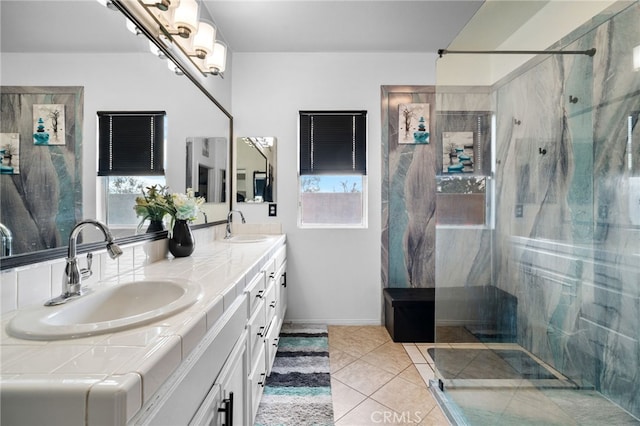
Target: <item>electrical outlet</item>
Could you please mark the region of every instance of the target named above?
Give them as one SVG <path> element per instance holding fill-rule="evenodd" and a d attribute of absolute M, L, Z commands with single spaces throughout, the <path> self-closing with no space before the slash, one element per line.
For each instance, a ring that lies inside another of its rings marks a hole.
<path fill-rule="evenodd" d="M 270 203 L 268 206 L 268 216 L 277 216 L 277 205 L 274 203 Z"/>

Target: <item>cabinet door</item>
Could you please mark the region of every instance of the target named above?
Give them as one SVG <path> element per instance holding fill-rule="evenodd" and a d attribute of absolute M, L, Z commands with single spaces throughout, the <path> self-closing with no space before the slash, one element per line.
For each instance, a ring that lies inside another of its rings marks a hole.
<path fill-rule="evenodd" d="M 222 400 L 222 392 L 220 384 L 216 384 L 212 388 L 198 411 L 190 422 L 189 426 L 214 426 L 222 424 L 222 420 L 224 417 L 224 412 L 218 409 L 225 406 L 225 404 Z"/>
<path fill-rule="evenodd" d="M 288 287 L 286 268 L 287 264 L 285 260 L 277 272 L 277 277 L 278 291 L 277 295 L 278 301 L 278 308 L 277 315 L 280 319 L 282 321 L 285 317 L 287 306 L 287 285 Z"/>
<path fill-rule="evenodd" d="M 229 359 L 228 364 L 229 370 L 221 382 L 221 386 L 223 390 L 225 406 L 225 415 L 229 412 L 226 410 L 230 410 L 232 423 L 226 422 L 224 418 L 222 419 L 225 426 L 233 426 L 231 425 L 241 426 L 245 425 L 246 406 L 248 397 L 246 388 L 247 384 L 246 380 L 247 374 L 247 358 L 246 343 L 242 345 L 242 351 L 235 354 L 235 357 Z"/>
<path fill-rule="evenodd" d="M 265 346 L 261 345 L 255 364 L 252 367 L 248 382 L 249 389 L 248 393 L 249 397 L 249 420 L 252 420 L 247 424 L 253 424 L 264 388 L 265 382 L 266 381 Z"/>
<path fill-rule="evenodd" d="M 246 331 L 236 345 L 226 362 L 211 390 L 190 422 L 189 426 L 227 426 L 238 425 L 243 426 L 246 413 L 246 405 L 247 395 L 245 381 L 247 370 Z"/>

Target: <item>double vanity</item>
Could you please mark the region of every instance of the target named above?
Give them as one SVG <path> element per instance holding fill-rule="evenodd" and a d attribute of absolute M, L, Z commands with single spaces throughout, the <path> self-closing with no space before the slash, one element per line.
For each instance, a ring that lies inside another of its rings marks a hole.
<path fill-rule="evenodd" d="M 1 425 L 187 425 L 252 424 L 277 350 L 279 333 L 286 310 L 286 239 L 284 235 L 255 235 L 239 234 L 229 239 L 198 241 L 196 251 L 187 258 L 168 258 L 139 267 L 93 285 L 86 294 L 58 306 L 35 306 L 19 309 L 3 317 L 1 345 Z"/>

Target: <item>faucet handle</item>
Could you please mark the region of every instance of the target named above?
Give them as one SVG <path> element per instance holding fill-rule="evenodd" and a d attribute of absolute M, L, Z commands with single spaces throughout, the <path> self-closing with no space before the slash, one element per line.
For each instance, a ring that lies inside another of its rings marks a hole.
<path fill-rule="evenodd" d="M 83 279 L 88 278 L 93 275 L 92 274 L 92 270 L 91 269 L 93 256 L 91 252 L 87 253 L 87 268 L 83 268 L 80 272 Z"/>

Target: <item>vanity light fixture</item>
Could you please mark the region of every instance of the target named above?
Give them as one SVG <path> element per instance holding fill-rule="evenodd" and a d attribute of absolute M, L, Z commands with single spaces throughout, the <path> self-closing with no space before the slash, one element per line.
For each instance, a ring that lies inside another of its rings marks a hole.
<path fill-rule="evenodd" d="M 137 36 L 141 35 L 142 33 L 141 31 L 133 22 L 128 19 L 126 21 L 126 28 L 132 33 Z"/>
<path fill-rule="evenodd" d="M 177 75 L 181 76 L 184 75 L 184 74 L 180 68 L 170 59 L 167 58 L 167 65 L 168 69 Z"/>
<path fill-rule="evenodd" d="M 101 4 L 103 6 L 111 10 L 117 10 L 117 9 L 110 0 L 97 0 L 97 2 Z"/>
<path fill-rule="evenodd" d="M 162 50 L 161 50 L 151 41 L 149 41 L 149 48 L 152 54 L 153 54 L 159 58 L 162 59 L 166 59 L 167 57 Z"/>
<path fill-rule="evenodd" d="M 226 66 L 226 54 L 227 48 L 225 44 L 216 39 L 216 29 L 214 25 L 199 18 L 200 9 L 199 0 L 137 0 L 142 9 L 151 17 L 157 26 L 156 36 L 173 52 L 188 59 L 203 75 L 213 74 L 222 76 Z"/>
<path fill-rule="evenodd" d="M 157 8 L 162 11 L 166 11 L 171 7 L 177 7 L 177 5 L 181 2 L 178 0 L 159 0 L 161 1 L 153 0 L 142 0 L 142 4 L 143 3 L 148 6 L 152 6 Z"/>
<path fill-rule="evenodd" d="M 254 147 L 261 151 L 265 148 L 269 148 L 273 146 L 274 142 L 274 137 L 242 137 L 243 141 L 250 147 Z"/>

